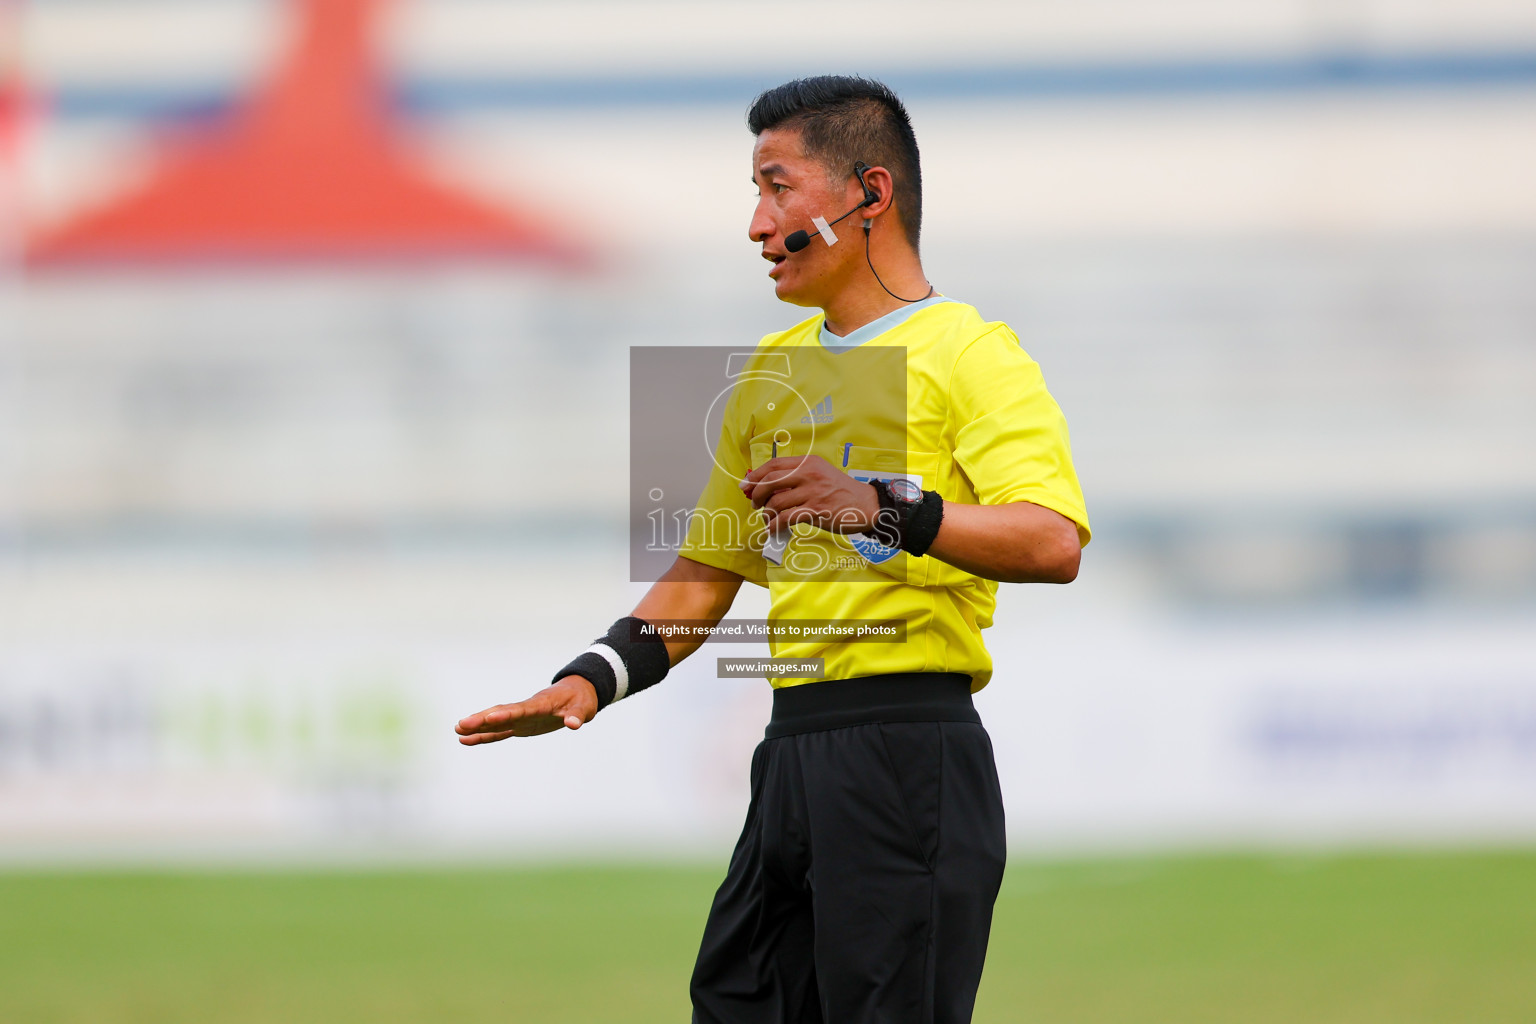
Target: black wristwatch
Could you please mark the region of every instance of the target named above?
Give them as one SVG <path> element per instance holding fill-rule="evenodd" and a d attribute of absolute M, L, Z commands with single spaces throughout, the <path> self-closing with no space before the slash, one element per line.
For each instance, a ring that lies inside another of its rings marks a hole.
<path fill-rule="evenodd" d="M 925 554 L 938 533 L 943 514 L 943 500 L 936 491 L 924 491 L 909 479 L 899 478 L 871 481 L 878 497 L 879 509 L 872 533 L 881 542 L 919 557 Z"/>

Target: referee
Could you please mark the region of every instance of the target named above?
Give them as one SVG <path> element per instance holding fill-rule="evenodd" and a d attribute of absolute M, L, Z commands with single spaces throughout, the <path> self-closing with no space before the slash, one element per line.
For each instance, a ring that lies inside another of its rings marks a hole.
<path fill-rule="evenodd" d="M 971 1018 L 1005 859 L 1004 811 L 991 746 L 970 697 L 993 673 L 980 631 L 991 624 L 998 582 L 1071 582 L 1090 531 L 1061 412 L 1013 331 L 933 289 L 918 258 L 922 201 L 918 146 L 905 107 L 887 86 L 861 77 L 824 76 L 790 82 L 759 95 L 748 114 L 759 199 L 750 224 L 780 299 L 822 312 L 761 342 L 756 352 L 790 354 L 829 383 L 813 418 L 791 403 L 754 402 L 749 382 L 737 385 L 727 406 L 712 472 L 678 559 L 635 608 L 531 698 L 466 717 L 456 729 L 467 746 L 581 726 L 608 704 L 655 684 L 701 641 L 663 638 L 647 624 L 722 619 L 744 579 L 770 588 L 771 619 L 905 621 L 904 642 L 774 642 L 774 656 L 822 658 L 824 679 L 775 678 L 772 718 L 753 759 L 748 818 L 708 918 L 691 984 L 695 1024 L 964 1022 Z M 836 373 L 837 361 L 887 348 L 904 350 L 905 385 L 896 438 L 857 374 Z M 716 544 L 703 528 L 722 521 L 739 523 L 751 543 Z M 805 544 L 832 552 L 809 579 L 792 555 Z"/>

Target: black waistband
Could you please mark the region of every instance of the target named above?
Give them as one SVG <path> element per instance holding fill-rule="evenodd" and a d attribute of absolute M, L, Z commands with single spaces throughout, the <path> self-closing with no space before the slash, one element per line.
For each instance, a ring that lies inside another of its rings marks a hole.
<path fill-rule="evenodd" d="M 982 723 L 970 696 L 971 676 L 959 673 L 898 673 L 808 683 L 774 690 L 772 716 L 765 733 L 767 739 L 867 724 L 895 722 L 957 722 Z"/>

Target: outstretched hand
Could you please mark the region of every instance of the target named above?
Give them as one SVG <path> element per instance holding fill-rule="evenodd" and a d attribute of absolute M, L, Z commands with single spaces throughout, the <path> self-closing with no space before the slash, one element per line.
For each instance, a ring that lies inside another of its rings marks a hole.
<path fill-rule="evenodd" d="M 456 727 L 462 745 L 475 745 L 495 742 L 514 736 L 536 736 L 563 728 L 575 730 L 593 718 L 599 709 L 596 692 L 591 682 L 581 676 L 569 675 L 521 702 L 498 705 L 467 717 L 459 721 Z"/>

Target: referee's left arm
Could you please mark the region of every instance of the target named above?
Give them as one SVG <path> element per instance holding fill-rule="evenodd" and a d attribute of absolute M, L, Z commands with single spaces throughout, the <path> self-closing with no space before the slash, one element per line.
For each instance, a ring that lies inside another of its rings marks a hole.
<path fill-rule="evenodd" d="M 1076 578 L 1080 565 L 1082 548 L 1076 523 L 1059 513 L 1029 502 L 1016 502 L 999 505 L 945 504 L 943 522 L 926 554 L 979 577 L 1007 583 L 1070 583 Z"/>
<path fill-rule="evenodd" d="M 945 502 L 939 529 L 924 553 L 979 577 L 1007 583 L 1069 583 L 1077 577 L 1083 547 L 1078 524 L 1061 513 L 1028 500 L 986 505 Z M 767 510 L 769 526 L 802 521 L 841 533 L 866 531 L 873 528 L 880 504 L 874 487 L 853 478 L 818 456 L 773 459 L 746 475 L 741 487 L 756 507 Z"/>

